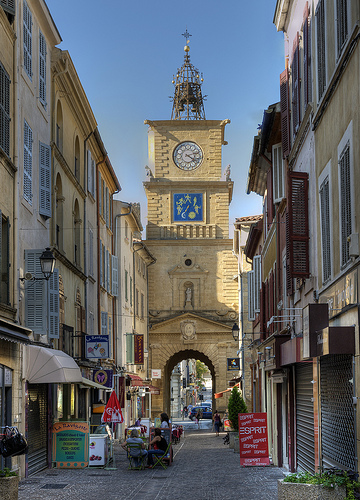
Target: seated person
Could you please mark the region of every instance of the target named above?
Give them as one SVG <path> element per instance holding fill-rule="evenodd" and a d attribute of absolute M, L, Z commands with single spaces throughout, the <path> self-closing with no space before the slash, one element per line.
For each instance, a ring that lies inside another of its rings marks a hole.
<path fill-rule="evenodd" d="M 170 421 L 168 415 L 165 413 L 161 413 L 160 417 L 161 419 L 161 423 L 160 427 L 162 428 L 166 428 L 170 427 Z"/>
<path fill-rule="evenodd" d="M 143 441 L 139 436 L 138 431 L 137 429 L 133 429 L 131 432 L 130 437 L 120 445 L 122 446 L 125 450 L 128 444 L 141 444 L 141 449 L 133 448 L 135 449 L 130 449 L 129 453 L 134 459 L 134 464 L 137 468 L 140 462 L 140 457 L 142 456 L 146 456 L 148 452 L 145 448 L 145 445 Z"/>
<path fill-rule="evenodd" d="M 167 450 L 168 444 L 165 439 L 161 434 L 161 428 L 155 428 L 155 436 L 151 442 L 150 441 L 150 445 L 156 447 L 156 449 L 150 449 L 148 452 L 148 467 L 151 468 L 153 467 L 154 463 L 153 459 L 153 455 L 163 455 L 166 450 Z"/>

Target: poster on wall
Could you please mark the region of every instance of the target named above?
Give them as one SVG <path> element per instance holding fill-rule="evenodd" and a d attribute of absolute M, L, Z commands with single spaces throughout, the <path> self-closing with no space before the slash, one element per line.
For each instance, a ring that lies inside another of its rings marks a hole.
<path fill-rule="evenodd" d="M 239 439 L 240 465 L 245 466 L 265 466 L 270 464 L 268 446 L 267 413 L 241 413 L 239 416 Z"/>
<path fill-rule="evenodd" d="M 89 460 L 89 422 L 55 422 L 52 427 L 53 437 L 53 456 L 52 460 L 56 463 L 56 468 L 83 468 L 88 466 Z"/>

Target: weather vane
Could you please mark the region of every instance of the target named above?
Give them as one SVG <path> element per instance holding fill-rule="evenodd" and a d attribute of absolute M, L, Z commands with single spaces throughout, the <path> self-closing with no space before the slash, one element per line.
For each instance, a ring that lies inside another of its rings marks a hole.
<path fill-rule="evenodd" d="M 192 35 L 188 33 L 187 28 L 186 26 L 186 30 L 185 33 L 182 34 L 182 36 L 184 36 L 187 41 L 188 44 L 189 42 L 188 38 L 192 36 Z"/>

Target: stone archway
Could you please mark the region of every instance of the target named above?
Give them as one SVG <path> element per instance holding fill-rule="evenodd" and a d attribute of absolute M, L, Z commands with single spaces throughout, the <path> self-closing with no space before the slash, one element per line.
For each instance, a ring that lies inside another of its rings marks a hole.
<path fill-rule="evenodd" d="M 230 377 L 227 368 L 227 358 L 233 357 L 235 344 L 232 336 L 231 327 L 226 324 L 201 317 L 193 313 L 185 313 L 153 325 L 150 334 L 150 352 L 152 368 L 161 370 L 161 379 L 153 379 L 151 383 L 160 389 L 160 394 L 152 397 L 152 417 L 158 417 L 160 413 L 164 411 L 169 414 L 170 410 L 170 377 L 172 369 L 182 360 L 192 358 L 197 359 L 205 363 L 211 372 L 213 385 L 213 393 L 227 389 Z M 225 411 L 225 400 L 216 405 L 219 411 Z"/>

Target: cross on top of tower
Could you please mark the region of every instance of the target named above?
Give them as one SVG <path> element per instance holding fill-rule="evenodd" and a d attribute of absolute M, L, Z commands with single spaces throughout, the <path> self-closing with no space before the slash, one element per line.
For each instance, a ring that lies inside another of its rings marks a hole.
<path fill-rule="evenodd" d="M 182 36 L 184 36 L 187 42 L 185 43 L 189 43 L 189 37 L 193 36 L 189 33 L 188 32 L 187 27 L 185 33 L 182 34 Z"/>

